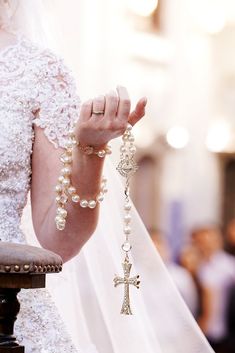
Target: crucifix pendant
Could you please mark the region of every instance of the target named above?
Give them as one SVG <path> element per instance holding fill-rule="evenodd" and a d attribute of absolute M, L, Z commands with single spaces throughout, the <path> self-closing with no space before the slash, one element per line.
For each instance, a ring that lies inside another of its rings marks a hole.
<path fill-rule="evenodd" d="M 132 315 L 132 313 L 130 305 L 130 301 L 129 288 L 131 284 L 137 288 L 139 288 L 140 283 L 139 279 L 139 275 L 130 278 L 130 274 L 132 265 L 129 261 L 128 257 L 126 255 L 126 257 L 123 264 L 122 262 L 122 265 L 124 273 L 124 277 L 116 276 L 115 275 L 114 282 L 114 286 L 116 287 L 121 284 L 124 284 L 124 297 L 122 306 L 121 310 L 121 314 L 128 315 Z"/>
<path fill-rule="evenodd" d="M 124 193 L 125 197 L 124 212 L 125 212 L 124 219 L 124 229 L 125 241 L 122 245 L 122 249 L 125 253 L 125 259 L 122 265 L 124 273 L 124 276 L 122 277 L 116 275 L 114 279 L 114 286 L 116 287 L 122 284 L 124 285 L 124 297 L 122 306 L 121 310 L 121 314 L 128 315 L 132 315 L 132 312 L 130 304 L 130 284 L 138 288 L 140 283 L 139 279 L 139 275 L 132 277 L 130 275 L 132 265 L 129 261 L 128 253 L 129 253 L 132 247 L 129 240 L 132 232 L 131 229 L 131 213 L 130 213 L 132 206 L 131 206 L 129 189 L 130 185 L 129 182 L 132 175 L 137 171 L 138 167 L 134 159 L 134 155 L 136 151 L 136 147 L 134 145 L 134 137 L 132 133 L 132 127 L 129 123 L 125 132 L 122 137 L 123 143 L 120 149 L 121 154 L 120 157 L 120 161 L 117 167 L 118 172 L 126 179 L 125 185 L 125 189 Z"/>

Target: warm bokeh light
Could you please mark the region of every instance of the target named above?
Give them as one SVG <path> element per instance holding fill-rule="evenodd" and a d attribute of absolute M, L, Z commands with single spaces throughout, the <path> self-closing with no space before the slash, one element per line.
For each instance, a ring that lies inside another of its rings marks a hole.
<path fill-rule="evenodd" d="M 179 126 L 174 126 L 176 127 L 172 127 L 167 133 L 166 137 L 168 144 L 172 147 L 176 149 L 180 149 L 185 147 L 188 144 L 189 140 L 189 134 L 186 128 Z"/>
<path fill-rule="evenodd" d="M 216 152 L 220 152 L 225 150 L 229 143 L 231 137 L 231 133 L 229 124 L 225 121 L 221 121 L 214 122 L 214 124 L 210 129 L 208 133 L 206 141 L 206 145 L 209 151 Z"/>
<path fill-rule="evenodd" d="M 192 9 L 192 13 L 195 20 L 197 26 L 206 33 L 213 34 L 219 33 L 225 27 L 227 18 L 226 19 L 226 14 L 224 5 L 221 0 L 198 0 L 193 2 Z"/>
<path fill-rule="evenodd" d="M 128 0 L 128 5 L 131 11 L 140 16 L 146 17 L 151 15 L 156 9 L 158 5 L 158 0 Z"/>

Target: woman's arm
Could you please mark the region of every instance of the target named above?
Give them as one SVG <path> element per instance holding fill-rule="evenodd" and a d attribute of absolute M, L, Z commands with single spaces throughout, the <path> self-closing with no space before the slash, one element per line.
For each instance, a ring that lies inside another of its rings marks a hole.
<path fill-rule="evenodd" d="M 32 186 L 31 193 L 33 222 L 36 235 L 42 246 L 59 254 L 65 262 L 76 255 L 95 230 L 98 221 L 99 213 L 99 206 L 94 209 L 82 208 L 77 204 L 69 202 L 67 205 L 68 215 L 66 226 L 64 231 L 57 231 L 55 224 L 56 207 L 55 198 L 55 187 L 61 168 L 60 156 L 63 151 L 61 148 L 57 149 L 47 140 L 43 131 L 40 127 L 35 127 L 35 139 L 32 160 Z M 80 117 L 75 130 L 76 137 L 80 141 L 82 145 L 91 145 L 101 148 L 114 138 L 119 136 L 124 132 L 128 121 L 133 125 L 144 116 L 145 112 L 146 99 L 141 99 L 138 103 L 134 111 L 130 114 L 130 102 L 127 91 L 124 87 L 117 88 L 118 94 L 112 92 L 104 97 L 101 96 L 93 101 L 86 102 L 82 107 Z M 72 183 L 79 191 L 80 198 L 89 199 L 94 199 L 99 192 L 103 168 L 104 160 L 94 155 L 86 156 L 77 147 L 73 154 Z M 95 104 L 96 108 L 103 105 L 105 106 L 105 113 L 103 117 L 92 115 L 92 108 Z"/>

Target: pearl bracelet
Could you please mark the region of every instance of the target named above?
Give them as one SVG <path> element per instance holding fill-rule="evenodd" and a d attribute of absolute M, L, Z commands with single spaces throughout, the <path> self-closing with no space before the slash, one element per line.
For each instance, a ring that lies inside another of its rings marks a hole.
<path fill-rule="evenodd" d="M 58 183 L 55 188 L 57 208 L 55 220 L 56 226 L 58 230 L 64 230 L 66 225 L 67 211 L 65 208 L 67 202 L 71 199 L 71 201 L 78 204 L 83 208 L 88 208 L 93 209 L 100 203 L 104 200 L 104 194 L 108 191 L 106 186 L 107 182 L 107 179 L 103 177 L 101 183 L 101 189 L 97 196 L 93 199 L 87 200 L 80 197 L 77 192 L 76 188 L 72 185 L 71 180 L 71 176 L 72 170 L 71 166 L 73 161 L 72 158 L 72 152 L 74 148 L 78 145 L 73 132 L 70 132 L 70 137 L 67 143 L 66 142 L 65 152 L 61 155 L 60 159 L 63 164 L 60 175 L 58 179 Z M 102 158 L 107 154 L 106 151 L 104 156 L 98 156 Z M 102 151 L 97 151 L 98 153 Z M 94 153 L 94 151 L 91 152 Z"/>

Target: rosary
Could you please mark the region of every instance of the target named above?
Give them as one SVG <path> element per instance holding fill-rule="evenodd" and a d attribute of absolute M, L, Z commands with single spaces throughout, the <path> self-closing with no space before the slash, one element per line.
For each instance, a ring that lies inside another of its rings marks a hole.
<path fill-rule="evenodd" d="M 134 159 L 136 148 L 134 144 L 135 139 L 132 133 L 132 127 L 129 123 L 122 137 L 123 142 L 120 148 L 120 161 L 117 167 L 117 169 L 121 175 L 125 178 L 125 186 L 124 195 L 125 199 L 124 206 L 124 226 L 123 228 L 125 239 L 121 247 L 124 253 L 124 260 L 122 264 L 124 276 L 122 277 L 116 275 L 114 279 L 114 286 L 116 287 L 122 283 L 124 286 L 124 297 L 121 310 L 121 314 L 128 315 L 132 315 L 129 290 L 131 285 L 132 285 L 139 289 L 139 274 L 131 278 L 130 274 L 132 266 L 129 259 L 129 254 L 132 247 L 130 242 L 131 230 L 131 221 L 130 182 L 130 177 L 137 171 L 138 167 Z M 66 205 L 69 200 L 72 202 L 77 203 L 80 207 L 93 209 L 104 200 L 104 196 L 107 191 L 106 184 L 107 180 L 103 176 L 101 183 L 101 188 L 98 194 L 92 199 L 83 199 L 78 193 L 71 181 L 72 165 L 73 160 L 72 155 L 73 149 L 76 147 L 80 149 L 83 154 L 90 155 L 95 155 L 99 158 L 103 158 L 107 155 L 111 154 L 111 149 L 108 145 L 105 150 L 97 150 L 91 146 L 83 146 L 77 141 L 74 132 L 73 128 L 69 133 L 69 137 L 65 149 L 60 159 L 63 165 L 61 171 L 57 184 L 55 188 L 56 196 L 55 200 L 57 205 L 55 223 L 58 230 L 62 231 L 65 229 L 67 214 Z"/>
<path fill-rule="evenodd" d="M 134 156 L 136 151 L 136 147 L 134 145 L 134 137 L 132 133 L 132 127 L 129 123 L 128 126 L 122 138 L 123 143 L 120 149 L 121 154 L 120 157 L 120 161 L 117 168 L 121 176 L 125 177 L 125 185 L 124 220 L 124 228 L 123 228 L 125 239 L 124 243 L 122 245 L 122 249 L 124 253 L 124 260 L 122 264 L 124 275 L 123 277 L 115 276 L 114 281 L 114 286 L 116 287 L 121 284 L 125 285 L 124 286 L 124 297 L 122 306 L 121 310 L 121 314 L 128 315 L 132 315 L 132 312 L 130 304 L 130 299 L 129 290 L 130 284 L 138 288 L 140 283 L 139 279 L 139 275 L 132 277 L 130 275 L 132 265 L 129 260 L 129 256 L 128 255 L 132 247 L 130 242 L 131 230 L 131 217 L 130 213 L 131 209 L 130 196 L 130 179 L 133 174 L 137 171 L 138 167 L 134 160 Z"/>

